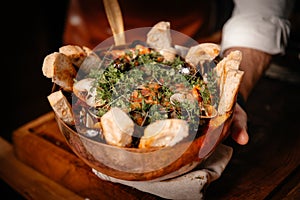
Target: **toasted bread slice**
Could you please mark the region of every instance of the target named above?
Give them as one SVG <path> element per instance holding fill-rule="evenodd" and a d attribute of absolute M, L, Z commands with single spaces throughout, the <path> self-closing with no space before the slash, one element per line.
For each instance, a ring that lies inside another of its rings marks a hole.
<path fill-rule="evenodd" d="M 74 125 L 74 119 L 71 105 L 70 104 L 67 99 L 63 94 L 61 90 L 59 90 L 57 91 L 52 93 L 47 97 L 50 104 L 56 115 L 66 123 L 70 125 Z"/>
<path fill-rule="evenodd" d="M 189 49 L 185 58 L 188 63 L 195 67 L 196 66 L 199 64 L 201 64 L 201 65 L 206 61 L 211 61 L 219 55 L 220 51 L 220 45 L 212 43 L 202 43 L 192 47 Z"/>
<path fill-rule="evenodd" d="M 225 83 L 223 83 L 226 76 L 226 71 L 228 71 L 230 69 L 239 70 L 240 63 L 242 59 L 242 54 L 240 51 L 236 50 L 231 52 L 224 58 L 220 61 L 214 69 L 216 73 L 217 77 L 219 77 L 220 78 L 218 82 L 219 85 L 223 84 Z"/>
<path fill-rule="evenodd" d="M 86 51 L 81 47 L 77 45 L 66 45 L 59 48 L 59 52 L 64 54 L 69 57 L 69 58 L 74 65 L 79 68 L 85 59 L 87 55 Z"/>
<path fill-rule="evenodd" d="M 242 54 L 240 51 L 236 50 L 231 52 L 225 57 L 220 61 L 214 69 L 218 78 L 218 82 L 219 94 L 220 99 L 218 107 L 218 111 L 221 115 L 231 110 L 235 102 L 235 98 L 238 92 L 239 87 L 244 73 L 243 71 L 239 70 L 240 63 L 242 59 Z"/>
<path fill-rule="evenodd" d="M 218 113 L 222 115 L 231 110 L 232 110 L 233 106 L 235 102 L 236 96 L 238 92 L 239 87 L 244 73 L 243 71 L 233 69 L 229 69 L 226 73 L 226 75 L 223 84 L 221 85 L 222 89 L 222 93 L 220 95 L 220 99 L 218 107 Z"/>
<path fill-rule="evenodd" d="M 170 22 L 161 21 L 154 25 L 147 35 L 147 39 L 146 41 L 151 47 L 157 49 L 155 50 L 167 49 L 171 47 L 172 47 L 172 41 L 170 29 Z"/>
<path fill-rule="evenodd" d="M 103 134 L 105 139 L 108 144 L 125 147 L 130 145 L 132 141 L 132 137 L 134 130 L 134 123 L 132 120 L 124 111 L 117 107 L 113 107 L 106 113 L 101 117 L 101 125 L 103 130 Z"/>
<path fill-rule="evenodd" d="M 147 126 L 144 131 L 144 135 L 140 138 L 139 148 L 160 147 L 173 146 L 178 143 L 184 138 L 188 136 L 189 130 L 188 126 L 187 121 L 179 119 L 167 119 L 163 120 L 159 120 Z"/>
<path fill-rule="evenodd" d="M 101 65 L 101 60 L 99 56 L 93 51 L 87 47 L 84 46 L 82 47 L 86 54 L 86 57 L 82 63 L 81 63 L 80 67 L 80 71 L 84 72 L 86 74 L 90 72 L 92 68 L 93 69 L 100 69 Z"/>
<path fill-rule="evenodd" d="M 44 75 L 49 78 L 52 78 L 52 82 L 53 82 L 62 87 L 65 91 L 69 91 L 71 92 L 73 87 L 74 79 L 76 76 L 76 71 L 72 64 L 72 63 L 68 57 L 61 53 L 55 52 L 48 55 L 44 58 L 42 69 Z"/>

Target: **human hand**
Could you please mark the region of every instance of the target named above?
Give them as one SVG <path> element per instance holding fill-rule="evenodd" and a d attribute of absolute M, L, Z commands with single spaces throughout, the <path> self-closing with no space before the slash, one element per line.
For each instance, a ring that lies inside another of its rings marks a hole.
<path fill-rule="evenodd" d="M 236 104 L 234 111 L 232 123 L 230 128 L 229 133 L 235 142 L 236 142 L 241 145 L 243 145 L 247 144 L 249 140 L 249 136 L 247 130 L 247 114 L 242 108 L 239 104 Z"/>

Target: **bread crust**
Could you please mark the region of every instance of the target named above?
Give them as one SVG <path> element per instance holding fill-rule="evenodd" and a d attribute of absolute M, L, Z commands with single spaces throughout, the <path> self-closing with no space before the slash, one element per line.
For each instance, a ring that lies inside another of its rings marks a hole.
<path fill-rule="evenodd" d="M 79 68 L 83 62 L 87 55 L 86 51 L 81 47 L 77 45 L 66 45 L 59 48 L 59 52 L 64 54 L 69 57 L 73 65 Z"/>
<path fill-rule="evenodd" d="M 242 59 L 242 53 L 239 51 L 233 51 L 220 61 L 214 69 L 217 75 L 218 79 L 219 96 L 220 98 L 218 108 L 218 113 L 222 115 L 231 110 L 233 106 L 236 101 L 236 98 L 241 81 L 244 74 L 244 72 L 240 70 L 239 69 L 240 63 Z"/>
<path fill-rule="evenodd" d="M 74 79 L 75 78 L 77 73 L 71 61 L 67 56 L 63 54 L 58 52 L 54 52 L 46 56 L 43 62 L 42 70 L 44 75 L 49 78 L 51 78 L 54 83 L 60 86 L 63 90 L 71 92 L 73 87 Z"/>
<path fill-rule="evenodd" d="M 50 104 L 56 115 L 66 123 L 70 125 L 74 125 L 74 119 L 73 115 L 72 108 L 66 97 L 64 95 L 61 90 L 59 90 L 57 91 L 52 93 L 47 97 Z"/>

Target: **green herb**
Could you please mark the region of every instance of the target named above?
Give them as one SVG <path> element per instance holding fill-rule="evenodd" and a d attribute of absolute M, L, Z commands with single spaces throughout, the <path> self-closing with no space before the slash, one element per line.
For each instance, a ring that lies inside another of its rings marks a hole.
<path fill-rule="evenodd" d="M 87 76 L 96 80 L 94 86 L 97 90 L 97 99 L 101 99 L 105 104 L 104 106 L 97 108 L 100 117 L 109 110 L 111 106 L 116 106 L 121 108 L 129 114 L 133 120 L 140 121 L 140 125 L 145 125 L 160 119 L 164 119 L 169 118 L 173 115 L 180 119 L 184 119 L 192 123 L 197 124 L 199 120 L 199 106 L 197 102 L 192 104 L 187 102 L 175 104 L 170 103 L 170 97 L 177 92 L 181 92 L 182 88 L 189 91 L 197 87 L 202 99 L 205 104 L 210 104 L 212 96 L 216 90 L 215 76 L 211 71 L 207 77 L 208 83 L 204 82 L 202 77 L 194 73 L 181 75 L 179 72 L 183 67 L 189 66 L 180 56 L 176 56 L 172 62 L 167 62 L 163 61 L 162 56 L 159 52 L 150 49 L 149 53 L 142 54 L 137 50 L 133 51 L 125 50 L 125 55 L 110 61 L 105 69 L 97 70 L 92 70 Z"/>

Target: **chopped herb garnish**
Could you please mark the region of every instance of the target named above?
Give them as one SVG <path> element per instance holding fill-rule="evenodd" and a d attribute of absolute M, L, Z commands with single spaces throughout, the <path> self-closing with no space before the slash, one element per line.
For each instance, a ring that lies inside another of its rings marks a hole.
<path fill-rule="evenodd" d="M 113 105 L 121 108 L 138 124 L 142 126 L 146 125 L 160 119 L 175 118 L 184 119 L 192 123 L 198 123 L 200 114 L 201 114 L 198 103 L 184 102 L 170 102 L 170 97 L 175 93 L 191 91 L 197 94 L 199 103 L 213 104 L 212 100 L 215 95 L 216 89 L 215 75 L 210 71 L 207 75 L 208 83 L 204 82 L 203 77 L 192 68 L 182 57 L 178 56 L 172 61 L 164 61 L 163 56 L 158 52 L 150 48 L 144 47 L 140 47 L 133 50 L 125 50 L 123 55 L 109 62 L 105 69 L 99 70 L 92 70 L 87 76 L 96 80 L 94 85 L 97 90 L 97 98 L 105 102 L 104 106 L 97 108 L 100 117 L 108 111 Z M 190 74 L 183 74 L 179 72 L 184 68 L 189 68 Z"/>

